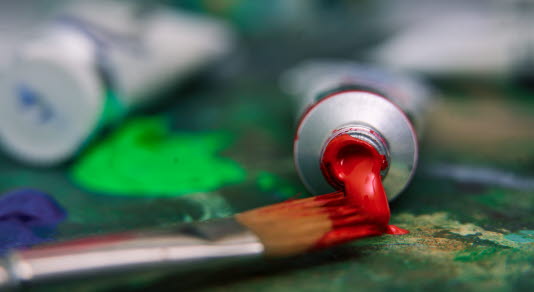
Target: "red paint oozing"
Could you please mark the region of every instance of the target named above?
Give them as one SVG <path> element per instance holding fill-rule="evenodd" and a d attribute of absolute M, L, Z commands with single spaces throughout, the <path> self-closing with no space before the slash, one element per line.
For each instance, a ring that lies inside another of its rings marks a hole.
<path fill-rule="evenodd" d="M 323 171 L 330 183 L 344 190 L 347 207 L 358 211 L 350 216 L 341 216 L 335 212 L 330 215 L 332 221 L 333 229 L 321 238 L 316 247 L 325 247 L 359 238 L 384 234 L 405 234 L 410 231 L 389 224 L 390 216 L 389 203 L 383 186 L 380 171 L 387 167 L 387 162 L 384 156 L 379 154 L 377 150 L 370 144 L 346 134 L 342 134 L 331 140 L 323 153 L 322 167 Z"/>

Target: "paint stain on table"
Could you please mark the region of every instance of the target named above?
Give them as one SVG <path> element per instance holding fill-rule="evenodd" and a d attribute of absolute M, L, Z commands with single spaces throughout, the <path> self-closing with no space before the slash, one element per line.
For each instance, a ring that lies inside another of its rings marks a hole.
<path fill-rule="evenodd" d="M 521 243 L 534 243 L 534 230 L 522 230 L 516 233 L 512 233 L 505 236 L 506 239 L 516 242 Z"/>

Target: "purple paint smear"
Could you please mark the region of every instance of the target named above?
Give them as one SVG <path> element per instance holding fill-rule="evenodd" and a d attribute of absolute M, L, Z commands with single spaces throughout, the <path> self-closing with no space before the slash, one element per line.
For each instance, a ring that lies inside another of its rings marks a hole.
<path fill-rule="evenodd" d="M 17 248 L 26 247 L 51 240 L 57 224 L 66 219 L 66 212 L 57 202 L 53 197 L 43 192 L 31 189 L 19 189 L 0 195 L 0 255 L 12 248 Z"/>

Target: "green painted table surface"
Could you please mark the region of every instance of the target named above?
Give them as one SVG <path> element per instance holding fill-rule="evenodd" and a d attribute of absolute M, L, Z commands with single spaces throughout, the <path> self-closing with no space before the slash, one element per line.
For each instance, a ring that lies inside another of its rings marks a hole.
<path fill-rule="evenodd" d="M 408 189 L 392 205 L 392 222 L 411 231 L 410 235 L 369 238 L 334 248 L 287 259 L 267 260 L 220 269 L 184 272 L 172 271 L 155 271 L 122 277 L 91 279 L 28 287 L 40 291 L 372 291 L 399 290 L 474 291 L 530 290 L 534 289 L 534 152 L 534 100 L 531 93 L 506 85 L 454 81 L 437 83 L 444 96 L 431 117 L 422 144 L 422 155 L 417 175 Z M 236 212 L 284 200 L 297 193 L 306 194 L 293 168 L 291 152 L 293 120 L 288 98 L 277 89 L 274 82 L 251 78 L 239 78 L 237 83 L 228 82 L 204 84 L 177 92 L 170 103 L 134 115 L 167 116 L 174 130 L 184 132 L 223 130 L 233 136 L 235 141 L 220 154 L 236 161 L 245 169 L 246 179 L 240 183 L 227 185 L 214 191 L 195 193 L 182 196 L 150 197 L 140 195 L 118 196 L 80 187 L 71 178 L 69 171 L 74 162 L 52 169 L 27 167 L 0 156 L 0 191 L 29 186 L 49 192 L 65 207 L 69 215 L 66 221 L 60 225 L 56 236 L 57 240 L 129 229 L 171 225 L 181 222 L 228 216 Z M 452 177 L 451 166 L 465 171 L 458 177 Z M 89 147 L 96 147 L 106 139 L 105 134 Z M 496 177 L 513 177 L 507 181 L 501 181 Z"/>

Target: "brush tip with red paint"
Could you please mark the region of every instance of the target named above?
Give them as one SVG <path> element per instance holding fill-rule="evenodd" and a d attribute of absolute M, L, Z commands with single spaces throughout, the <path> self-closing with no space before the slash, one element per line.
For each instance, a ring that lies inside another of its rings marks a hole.
<path fill-rule="evenodd" d="M 369 215 L 362 207 L 350 204 L 344 192 L 339 191 L 333 193 L 302 199 L 288 201 L 248 211 L 235 216 L 236 220 L 257 235 L 260 240 L 265 247 L 265 255 L 270 256 L 287 256 L 301 253 L 312 250 L 325 248 L 355 240 L 360 238 L 385 234 L 404 234 L 408 232 L 392 225 L 385 226 L 369 221 Z"/>

